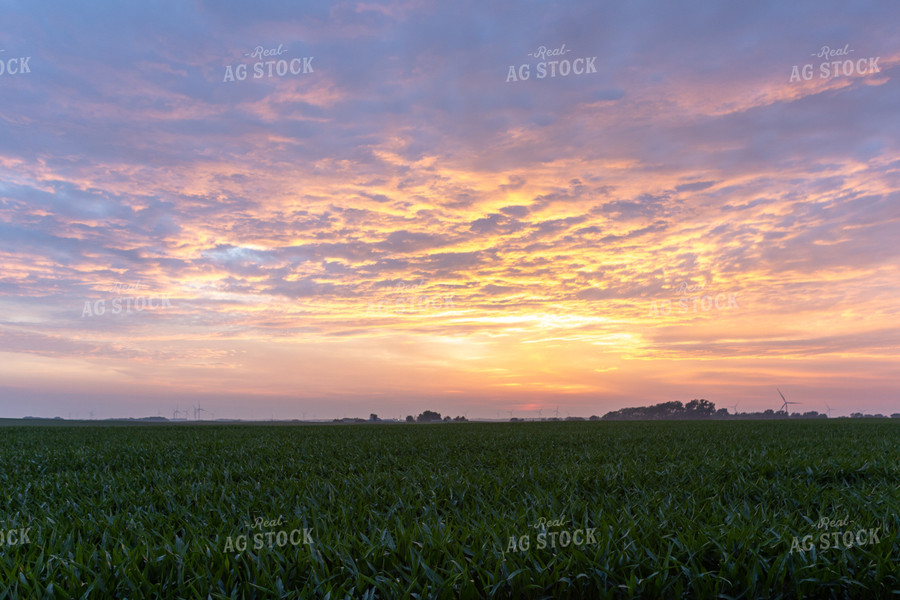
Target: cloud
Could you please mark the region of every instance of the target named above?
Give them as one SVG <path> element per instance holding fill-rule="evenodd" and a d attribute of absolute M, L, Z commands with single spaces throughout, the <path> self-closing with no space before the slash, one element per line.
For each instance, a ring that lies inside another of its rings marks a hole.
<path fill-rule="evenodd" d="M 830 393 L 823 372 L 853 383 L 858 371 L 881 387 L 881 366 L 893 360 L 891 298 L 896 296 L 900 124 L 895 31 L 900 5 L 875 2 L 828 6 L 806 0 L 795 3 L 716 4 L 694 0 L 676 6 L 649 0 L 622 3 L 524 1 L 431 3 L 414 0 L 221 3 L 34 5 L 0 9 L 8 30 L 0 36 L 1 55 L 31 55 L 31 74 L 2 78 L 3 113 L 0 119 L 0 292 L 8 376 L 17 390 L 49 389 L 38 374 L 58 366 L 60 388 L 101 393 L 132 377 L 166 376 L 157 392 L 174 397 L 201 384 L 224 393 L 238 381 L 252 398 L 290 398 L 297 388 L 316 398 L 405 397 L 451 398 L 449 388 L 502 403 L 523 389 L 566 395 L 574 385 L 606 400 L 641 393 L 662 396 L 683 383 L 678 360 L 723 361 L 742 382 L 755 378 L 761 359 L 800 357 L 815 362 L 794 372 L 810 390 Z M 80 319 L 82 304 L 108 298 L 113 285 L 139 282 L 152 294 L 171 294 L 173 310 L 111 319 Z M 853 57 L 879 57 L 880 73 L 791 83 L 791 68 L 825 45 L 851 48 Z M 652 302 L 672 301 L 672 290 L 685 280 L 741 296 L 740 311 L 651 317 Z M 254 77 L 255 48 L 281 52 L 276 60 L 311 58 L 312 72 Z M 540 47 L 566 60 L 591 59 L 597 71 L 537 78 Z M 453 305 L 396 303 L 414 283 L 428 298 L 453 296 Z M 615 370 L 582 372 L 577 362 L 599 353 Z M 226 69 L 242 63 L 252 75 L 244 81 L 223 82 Z M 360 390 L 344 375 L 366 371 L 370 389 Z M 852 367 L 835 369 L 829 357 L 844 348 Z M 529 80 L 508 81 L 509 68 L 529 67 Z M 647 364 L 660 383 L 644 387 Z M 685 386 L 704 383 L 699 367 Z M 319 368 L 293 368 L 301 357 Z M 381 301 L 392 311 L 369 311 Z"/>

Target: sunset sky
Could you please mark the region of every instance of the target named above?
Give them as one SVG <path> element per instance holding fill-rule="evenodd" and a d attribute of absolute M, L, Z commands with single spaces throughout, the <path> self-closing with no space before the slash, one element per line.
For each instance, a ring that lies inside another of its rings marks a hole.
<path fill-rule="evenodd" d="M 740 412 L 780 408 L 779 387 L 798 411 L 900 413 L 900 44 L 900 2 L 528 1 L 372 1 L 362 2 L 0 2 L 0 332 L 0 416 L 141 417 L 199 404 L 217 418 L 401 417 L 428 409 L 475 418 L 599 415 L 622 407 L 701 398 Z"/>

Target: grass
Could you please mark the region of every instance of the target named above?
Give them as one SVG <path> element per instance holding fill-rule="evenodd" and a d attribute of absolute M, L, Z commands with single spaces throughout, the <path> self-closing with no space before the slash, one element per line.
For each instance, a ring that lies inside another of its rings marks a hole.
<path fill-rule="evenodd" d="M 558 423 L 310 426 L 242 425 L 21 426 L 0 428 L 0 532 L 30 527 L 30 544 L 0 546 L 0 597 L 25 598 L 278 598 L 324 597 L 337 598 L 756 598 L 899 598 L 900 582 L 900 422 L 843 420 L 824 421 L 690 422 L 570 422 Z M 821 535 L 820 518 L 848 519 L 852 530 L 881 528 L 877 544 L 790 553 L 793 536 Z M 537 534 L 594 529 L 595 543 L 538 549 Z M 252 535 L 307 528 L 313 543 L 254 548 Z M 529 550 L 510 551 L 510 537 L 530 537 Z M 249 542 L 244 551 L 224 549 L 242 534 Z M 545 531 L 534 526 L 540 519 L 562 521 Z M 258 517 L 282 525 L 252 527 Z"/>

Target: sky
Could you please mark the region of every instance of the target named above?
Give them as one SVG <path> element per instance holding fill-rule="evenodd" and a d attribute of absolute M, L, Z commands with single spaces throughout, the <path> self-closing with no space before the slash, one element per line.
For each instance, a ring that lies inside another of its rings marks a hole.
<path fill-rule="evenodd" d="M 428 410 L 474 418 L 591 416 L 630 406 L 704 398 L 731 412 L 780 408 L 779 388 L 797 411 L 900 413 L 900 109 L 899 3 L 538 0 L 433 2 L 415 0 L 292 2 L 0 2 L 0 416 L 125 417 L 186 415 L 199 405 L 205 418 L 395 418 Z"/>

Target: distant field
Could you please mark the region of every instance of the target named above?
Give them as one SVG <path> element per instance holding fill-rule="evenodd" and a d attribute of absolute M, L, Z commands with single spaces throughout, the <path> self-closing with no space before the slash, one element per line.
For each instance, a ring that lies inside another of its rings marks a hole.
<path fill-rule="evenodd" d="M 900 421 L 844 421 L 703 422 L 590 422 L 486 424 L 291 426 L 256 425 L 26 426 L 0 427 L 0 597 L 23 598 L 226 598 L 230 597 L 477 598 L 695 598 L 808 597 L 900 598 Z"/>

